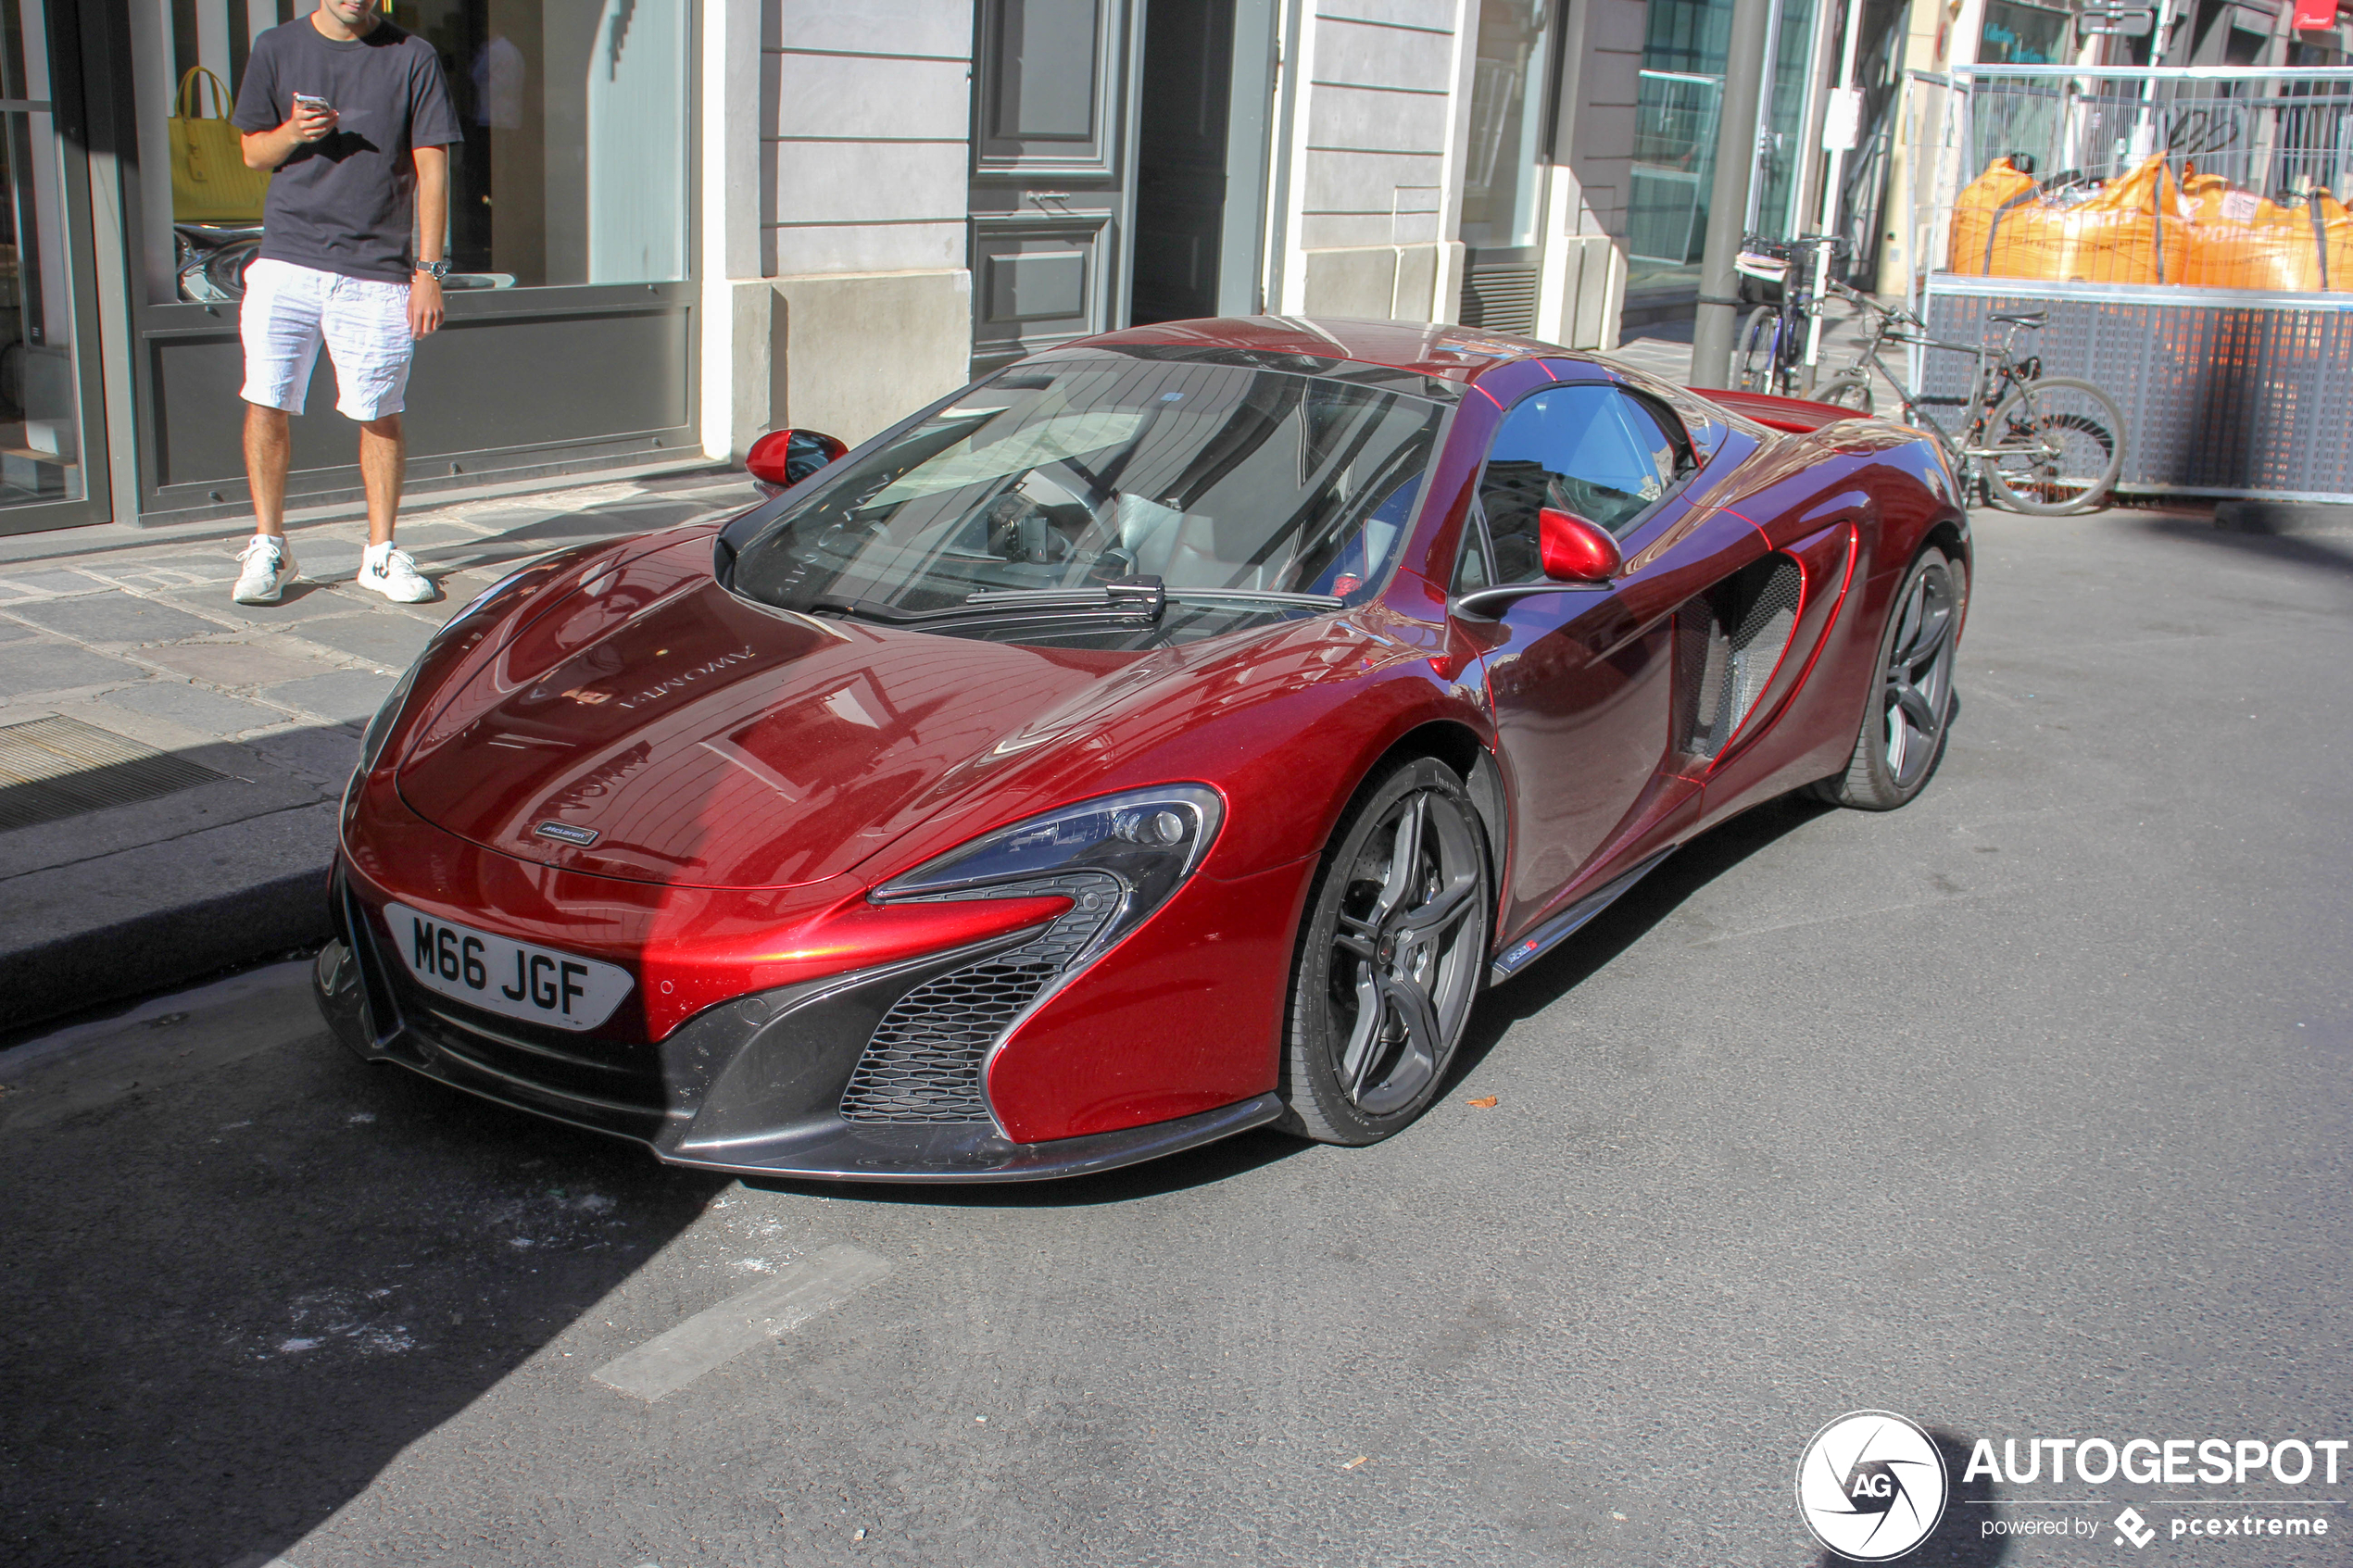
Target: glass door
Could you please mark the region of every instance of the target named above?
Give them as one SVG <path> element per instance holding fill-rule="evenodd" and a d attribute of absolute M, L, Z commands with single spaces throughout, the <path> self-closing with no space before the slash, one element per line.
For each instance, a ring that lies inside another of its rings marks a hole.
<path fill-rule="evenodd" d="M 60 81 L 59 62 L 72 60 L 72 49 L 55 36 L 48 6 L 36 0 L 0 6 L 0 533 L 21 533 L 105 520 L 107 512 L 106 464 L 94 386 L 86 386 L 82 347 L 95 339 L 90 303 L 86 162 L 59 129 L 79 119 L 64 111 L 73 85 L 69 72 Z"/>
<path fill-rule="evenodd" d="M 1548 109 L 1554 94 L 1553 48 L 1555 9 L 1551 0 L 1484 0 L 1480 7 L 1464 166 L 1460 236 L 1466 248 L 1459 321 L 1467 326 L 1523 334 L 1533 332 L 1541 279 L 1543 169 L 1549 160 Z"/>

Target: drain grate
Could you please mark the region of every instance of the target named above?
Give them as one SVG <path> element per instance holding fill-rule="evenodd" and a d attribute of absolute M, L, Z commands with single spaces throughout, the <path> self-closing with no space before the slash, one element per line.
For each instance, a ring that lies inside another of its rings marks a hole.
<path fill-rule="evenodd" d="M 209 768 L 69 718 L 55 717 L 0 727 L 0 832 L 31 826 L 109 808 L 138 803 L 228 777 Z"/>

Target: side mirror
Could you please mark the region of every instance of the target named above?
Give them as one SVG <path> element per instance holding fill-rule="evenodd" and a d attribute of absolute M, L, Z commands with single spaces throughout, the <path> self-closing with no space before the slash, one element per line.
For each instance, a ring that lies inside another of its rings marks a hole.
<path fill-rule="evenodd" d="M 1623 567 L 1623 556 L 1614 536 L 1587 518 L 1548 506 L 1539 512 L 1539 543 L 1541 566 L 1548 578 L 1562 583 L 1600 584 L 1608 583 Z"/>
<path fill-rule="evenodd" d="M 844 455 L 849 448 L 839 439 L 815 431 L 787 428 L 768 432 L 754 441 L 747 455 L 744 466 L 756 483 L 771 496 L 806 479 Z"/>

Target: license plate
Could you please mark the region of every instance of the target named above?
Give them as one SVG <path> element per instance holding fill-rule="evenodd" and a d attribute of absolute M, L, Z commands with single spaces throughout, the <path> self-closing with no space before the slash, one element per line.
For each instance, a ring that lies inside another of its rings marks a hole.
<path fill-rule="evenodd" d="M 629 972 L 613 965 L 526 944 L 438 919 L 394 902 L 384 911 L 392 941 L 411 975 L 426 988 L 473 1007 L 516 1019 L 573 1031 L 589 1030 L 606 1022 L 635 985 Z"/>

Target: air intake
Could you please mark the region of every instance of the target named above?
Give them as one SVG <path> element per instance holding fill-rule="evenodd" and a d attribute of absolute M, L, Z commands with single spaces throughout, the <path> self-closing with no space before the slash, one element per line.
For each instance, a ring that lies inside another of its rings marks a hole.
<path fill-rule="evenodd" d="M 1748 567 L 1710 594 L 1689 600 L 1678 614 L 1676 644 L 1679 721 L 1678 733 L 1687 737 L 1682 750 L 1701 759 L 1714 759 L 1742 729 L 1786 651 L 1795 625 L 1802 592 L 1802 571 L 1791 558 L 1775 554 Z"/>
<path fill-rule="evenodd" d="M 1126 891 L 1113 876 L 1082 872 L 1034 882 L 993 886 L 964 897 L 1065 896 L 1074 904 L 1033 941 L 925 982 L 902 997 L 877 1025 L 843 1095 L 838 1112 L 847 1121 L 916 1124 L 987 1123 L 990 1118 L 982 1087 L 987 1054 L 1053 982 L 1093 948 L 1097 936 L 1121 909 Z"/>

